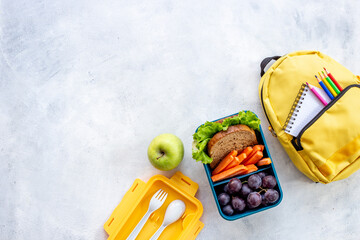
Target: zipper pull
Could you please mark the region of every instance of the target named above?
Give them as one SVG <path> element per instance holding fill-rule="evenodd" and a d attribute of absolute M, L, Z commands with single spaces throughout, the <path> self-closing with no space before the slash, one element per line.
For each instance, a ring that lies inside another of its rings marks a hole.
<path fill-rule="evenodd" d="M 273 136 L 276 137 L 277 137 L 277 135 L 271 126 L 269 126 L 268 129 Z"/>

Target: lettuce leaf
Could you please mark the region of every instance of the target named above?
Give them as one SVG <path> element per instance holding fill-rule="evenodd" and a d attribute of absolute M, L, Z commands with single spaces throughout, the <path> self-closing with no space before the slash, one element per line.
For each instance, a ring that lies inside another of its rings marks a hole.
<path fill-rule="evenodd" d="M 192 156 L 196 161 L 200 161 L 205 164 L 210 163 L 212 162 L 212 158 L 211 158 L 206 154 L 206 150 L 205 149 L 207 145 L 211 138 L 208 138 L 201 142 L 200 142 L 194 146 L 193 147 Z"/>
<path fill-rule="evenodd" d="M 207 122 L 199 127 L 197 131 L 193 136 L 194 144 L 193 142 L 192 156 L 196 161 L 200 161 L 205 164 L 211 163 L 213 159 L 208 156 L 206 147 L 211 138 L 218 132 L 223 130 L 225 131 L 230 126 L 241 124 L 246 125 L 255 130 L 259 131 L 260 121 L 254 113 L 250 111 L 241 111 L 238 115 L 231 118 L 225 119 L 222 123 L 212 122 Z"/>
<path fill-rule="evenodd" d="M 199 127 L 197 131 L 193 136 L 194 140 L 200 142 L 208 138 L 212 138 L 213 135 L 218 132 L 224 129 L 221 123 L 213 122 L 208 122 L 207 120 L 207 122 Z"/>
<path fill-rule="evenodd" d="M 240 111 L 238 116 L 240 119 L 240 123 L 246 125 L 255 130 L 258 131 L 260 130 L 260 120 L 253 112 L 249 111 L 246 112 L 244 111 L 241 112 Z"/>

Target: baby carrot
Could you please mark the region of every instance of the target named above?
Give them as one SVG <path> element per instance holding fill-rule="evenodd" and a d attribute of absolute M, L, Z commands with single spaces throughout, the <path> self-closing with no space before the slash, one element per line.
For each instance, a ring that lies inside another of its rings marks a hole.
<path fill-rule="evenodd" d="M 261 159 L 263 158 L 263 152 L 261 151 L 257 151 L 259 152 L 256 152 L 253 156 L 249 158 L 245 161 L 243 163 L 244 165 L 255 164 Z"/>
<path fill-rule="evenodd" d="M 217 167 L 213 170 L 212 175 L 215 175 L 219 173 L 225 169 L 234 159 L 237 155 L 237 150 L 234 150 L 232 151 L 221 161 Z"/>
<path fill-rule="evenodd" d="M 242 161 L 246 158 L 246 154 L 245 153 L 241 153 L 241 154 L 234 158 L 234 160 L 223 170 L 226 170 L 236 166 L 240 164 L 241 164 Z"/>
<path fill-rule="evenodd" d="M 242 175 L 249 174 L 249 173 L 257 171 L 259 169 L 253 164 L 251 164 L 244 167 L 248 168 L 246 170 Z"/>
<path fill-rule="evenodd" d="M 250 146 L 248 147 L 247 147 L 240 153 L 244 153 L 248 156 L 252 151 L 254 149 Z"/>
<path fill-rule="evenodd" d="M 255 153 L 259 151 L 263 151 L 263 149 L 265 148 L 261 147 L 265 145 L 255 145 L 253 148 L 252 152 L 251 153 L 247 155 L 247 160 L 246 158 L 244 162 L 245 162 L 252 157 Z"/>
<path fill-rule="evenodd" d="M 242 173 L 243 172 L 248 169 L 248 168 L 243 165 L 239 165 L 232 168 L 217 174 L 212 176 L 211 178 L 213 181 L 214 182 L 218 181 L 231 177 L 238 175 L 241 175 Z"/>
<path fill-rule="evenodd" d="M 256 165 L 258 166 L 262 166 L 271 164 L 271 159 L 269 158 L 265 158 L 261 159 L 260 161 L 258 161 Z"/>

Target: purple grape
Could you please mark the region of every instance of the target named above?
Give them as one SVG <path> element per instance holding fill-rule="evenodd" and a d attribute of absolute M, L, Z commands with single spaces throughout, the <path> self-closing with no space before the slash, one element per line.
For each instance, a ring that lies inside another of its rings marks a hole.
<path fill-rule="evenodd" d="M 228 184 L 228 191 L 231 195 L 234 194 L 238 193 L 241 189 L 242 188 L 242 184 L 240 180 L 236 178 L 234 178 L 230 180 Z"/>
<path fill-rule="evenodd" d="M 251 206 L 248 202 L 247 205 L 248 209 L 254 209 L 256 207 Z"/>
<path fill-rule="evenodd" d="M 261 172 L 259 173 L 258 174 L 258 175 L 261 179 L 266 176 L 266 173 L 265 172 Z"/>
<path fill-rule="evenodd" d="M 265 188 L 274 188 L 276 185 L 277 184 L 276 179 L 274 176 L 270 175 L 266 176 L 262 179 L 262 187 Z"/>
<path fill-rule="evenodd" d="M 220 195 L 219 193 L 218 200 L 220 205 L 223 206 L 227 205 L 230 201 L 230 196 L 226 193 L 221 193 Z"/>
<path fill-rule="evenodd" d="M 255 174 L 251 175 L 248 179 L 248 184 L 250 188 L 255 190 L 259 188 L 262 184 L 262 180 L 258 174 Z"/>
<path fill-rule="evenodd" d="M 275 203 L 279 198 L 279 192 L 273 189 L 268 189 L 264 195 L 264 199 L 265 198 L 267 202 L 271 203 Z"/>
<path fill-rule="evenodd" d="M 262 200 L 261 195 L 257 192 L 253 192 L 249 194 L 247 198 L 247 202 L 249 207 L 251 208 L 255 208 L 259 206 L 261 204 Z"/>
<path fill-rule="evenodd" d="M 268 206 L 269 204 L 265 198 L 265 194 L 261 194 L 262 200 L 262 201 L 261 205 L 264 206 Z"/>
<path fill-rule="evenodd" d="M 252 191 L 247 183 L 243 184 L 240 192 L 241 196 L 245 198 L 249 195 Z"/>
<path fill-rule="evenodd" d="M 228 188 L 228 184 L 226 184 L 223 189 L 225 193 L 229 193 Z"/>
<path fill-rule="evenodd" d="M 246 206 L 246 205 L 245 201 L 241 198 L 237 197 L 233 197 L 231 203 L 232 206 L 234 210 L 240 212 L 244 210 Z"/>
<path fill-rule="evenodd" d="M 229 205 L 227 205 L 223 207 L 222 210 L 225 215 L 231 216 L 234 212 L 233 208 Z"/>

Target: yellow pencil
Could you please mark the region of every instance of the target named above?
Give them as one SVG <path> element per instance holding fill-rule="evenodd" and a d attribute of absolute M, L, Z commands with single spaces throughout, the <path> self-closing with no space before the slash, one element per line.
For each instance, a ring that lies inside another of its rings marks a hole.
<path fill-rule="evenodd" d="M 322 81 L 325 85 L 327 88 L 331 93 L 334 97 L 338 95 L 336 93 L 335 91 L 326 80 L 320 73 L 319 71 L 318 73 Z"/>

